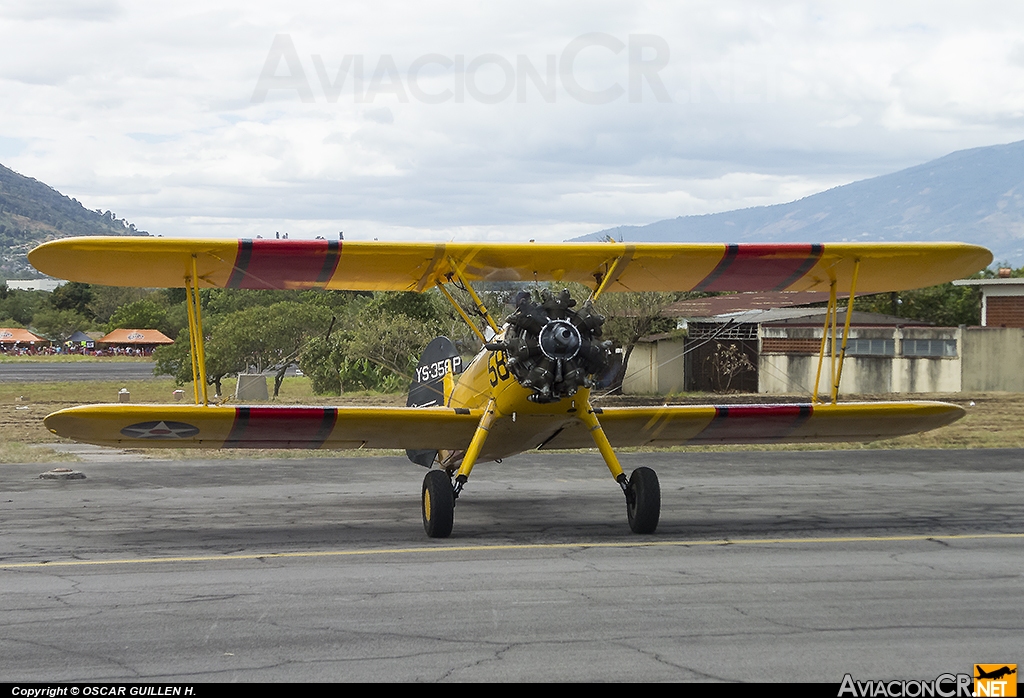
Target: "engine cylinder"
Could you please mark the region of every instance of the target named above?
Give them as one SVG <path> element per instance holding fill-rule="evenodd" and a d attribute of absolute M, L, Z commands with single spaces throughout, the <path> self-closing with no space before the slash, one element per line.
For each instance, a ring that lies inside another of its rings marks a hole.
<path fill-rule="evenodd" d="M 508 318 L 508 325 L 503 344 L 497 345 L 493 349 L 505 352 L 507 367 L 518 382 L 534 392 L 529 399 L 535 402 L 553 402 L 573 395 L 582 387 L 591 388 L 594 375 L 603 372 L 609 364 L 611 342 L 598 342 L 605 318 L 596 312 L 588 300 L 578 312 L 571 309 L 577 304 L 566 289 L 555 295 L 546 290 L 541 292 L 541 302 L 537 303 L 524 295 L 518 302 L 516 311 Z"/>

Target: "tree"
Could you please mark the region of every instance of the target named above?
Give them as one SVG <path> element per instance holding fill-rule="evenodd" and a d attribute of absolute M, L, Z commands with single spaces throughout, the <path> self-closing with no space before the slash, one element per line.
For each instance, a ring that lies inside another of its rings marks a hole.
<path fill-rule="evenodd" d="M 602 331 L 602 339 L 609 339 L 617 346 L 622 348 L 622 363 L 612 385 L 613 389 L 621 390 L 622 382 L 627 372 L 629 358 L 638 340 L 643 337 L 655 333 L 672 331 L 676 326 L 676 320 L 663 317 L 662 312 L 668 305 L 678 299 L 679 294 L 660 292 L 637 292 L 635 293 L 605 293 L 600 296 L 596 307 L 606 318 Z"/>
<path fill-rule="evenodd" d="M 400 313 L 386 313 L 380 314 L 362 313 L 353 325 L 337 331 L 328 338 L 313 339 L 301 354 L 300 367 L 313 383 L 314 392 L 322 394 L 339 394 L 347 390 L 374 390 L 392 392 L 404 389 L 410 383 L 421 353 L 438 333 L 439 323 L 420 320 Z"/>
<path fill-rule="evenodd" d="M 209 289 L 207 298 L 203 299 L 203 310 L 211 315 L 225 315 L 255 307 L 268 307 L 278 303 L 298 301 L 298 294 L 294 291 L 277 290 L 227 289 Z"/>
<path fill-rule="evenodd" d="M 41 310 L 34 315 L 32 324 L 36 331 L 51 340 L 62 342 L 66 340 L 77 331 L 89 328 L 91 323 L 89 318 L 73 309 L 61 310 L 50 308 Z"/>
<path fill-rule="evenodd" d="M 755 371 L 755 367 L 745 352 L 735 343 L 724 344 L 716 342 L 717 348 L 713 355 L 706 357 L 711 369 L 710 374 L 717 392 L 729 392 L 733 380 L 739 375 Z"/>
<path fill-rule="evenodd" d="M 92 287 L 88 283 L 70 282 L 56 288 L 51 294 L 50 299 L 51 305 L 58 310 L 72 310 L 81 315 L 92 318 L 93 314 L 88 307 L 93 299 Z"/>
<path fill-rule="evenodd" d="M 181 385 L 192 380 L 191 364 L 190 341 L 188 330 L 183 328 L 178 334 L 174 344 L 158 347 L 153 351 L 153 358 L 155 363 L 154 374 L 159 375 L 169 375 L 173 377 L 177 385 Z M 217 386 L 217 393 L 221 392 L 218 381 Z M 213 380 L 207 382 L 212 384 Z M 209 380 L 209 372 L 207 376 Z"/>
<path fill-rule="evenodd" d="M 980 321 L 981 291 L 977 286 L 956 286 L 950 283 L 921 289 L 864 296 L 855 300 L 855 310 L 888 314 L 904 318 L 929 322 L 939 326 L 979 325 Z M 1014 269 L 1004 262 L 992 267 L 1010 268 L 1010 278 L 1024 278 L 1024 266 Z M 991 267 L 975 274 L 971 278 L 995 278 L 998 274 Z"/>
<path fill-rule="evenodd" d="M 22 326 L 30 325 L 36 313 L 49 306 L 49 293 L 42 291 L 32 291 L 10 290 L 7 295 L 0 303 L 0 318 L 11 318 Z"/>
<path fill-rule="evenodd" d="M 163 331 L 166 327 L 167 308 L 149 299 L 143 299 L 138 301 L 127 303 L 116 310 L 112 315 L 107 325 L 108 332 L 119 328 L 134 329 L 157 329 Z"/>
<path fill-rule="evenodd" d="M 436 335 L 448 336 L 456 345 L 476 349 L 479 345 L 469 329 L 448 304 L 435 292 L 420 293 L 375 293 L 372 297 L 354 298 L 338 316 L 337 328 L 330 336 L 311 340 L 302 352 L 299 365 L 312 382 L 314 391 L 320 394 L 339 394 L 346 390 L 369 390 L 392 392 L 407 389 L 420 356 L 427 345 Z"/>
<path fill-rule="evenodd" d="M 448 311 L 448 307 L 437 293 L 394 292 L 375 294 L 365 307 L 365 312 L 372 314 L 385 314 L 394 316 L 401 315 L 428 323 L 441 321 Z"/>
<path fill-rule="evenodd" d="M 855 310 L 893 315 L 903 318 L 928 322 L 941 326 L 980 325 L 980 291 L 977 287 L 955 286 L 951 283 L 931 287 L 906 291 L 873 295 L 856 299 L 854 305 Z"/>
<path fill-rule="evenodd" d="M 289 301 L 267 306 L 255 306 L 211 320 L 205 348 L 207 382 L 215 386 L 218 394 L 222 391 L 221 380 L 229 374 L 251 371 L 259 373 L 282 364 L 286 367 L 297 359 L 298 353 L 310 337 L 325 332 L 331 320 L 331 314 L 326 308 Z M 175 345 L 155 350 L 156 373 L 173 375 L 179 384 L 192 380 L 191 357 L 187 330 L 182 330 Z M 283 375 L 283 370 L 275 385 L 274 396 L 278 395 Z"/>
<path fill-rule="evenodd" d="M 88 304 L 88 309 L 95 318 L 97 322 L 107 324 L 116 311 L 126 304 L 141 300 L 152 293 L 144 289 L 107 286 L 93 286 L 91 290 L 93 298 Z"/>
<path fill-rule="evenodd" d="M 346 358 L 342 353 L 342 347 L 335 337 L 318 337 L 312 338 L 300 354 L 299 365 L 304 374 L 311 382 L 312 389 L 315 394 L 340 395 L 343 391 L 342 371 L 341 367 Z"/>

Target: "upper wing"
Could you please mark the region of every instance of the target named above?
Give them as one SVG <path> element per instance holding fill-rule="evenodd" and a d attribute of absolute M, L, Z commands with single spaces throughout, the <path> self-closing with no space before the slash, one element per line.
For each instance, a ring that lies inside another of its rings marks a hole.
<path fill-rule="evenodd" d="M 742 444 L 852 442 L 880 440 L 931 430 L 955 422 L 966 413 L 961 407 L 943 402 L 921 402 L 706 406 L 678 406 L 607 408 L 600 412 L 601 424 L 612 445 L 618 447 Z M 582 423 L 574 420 L 543 445 L 544 449 L 579 448 L 593 446 L 592 437 Z"/>
<path fill-rule="evenodd" d="M 409 408 L 233 406 L 205 407 L 185 405 L 133 405 L 111 404 L 82 406 L 58 411 L 46 417 L 44 423 L 52 433 L 81 442 L 118 447 L 271 448 L 349 449 L 353 448 L 428 449 L 458 449 L 468 444 L 480 418 L 480 411 L 444 408 Z"/>
<path fill-rule="evenodd" d="M 577 282 L 591 286 L 609 274 L 608 291 L 782 291 L 828 290 L 833 279 L 841 292 L 849 289 L 855 262 L 860 261 L 856 291 L 867 293 L 925 287 L 968 276 L 991 263 L 993 255 L 983 247 L 957 243 L 723 244 L 657 243 L 412 243 L 310 240 L 216 240 L 122 237 L 80 237 L 47 242 L 29 253 L 29 261 L 39 270 L 51 276 L 95 284 L 144 287 L 183 287 L 195 261 L 201 286 L 259 289 L 328 289 L 422 291 L 450 279 L 456 270 L 471 281 L 535 281 Z"/>

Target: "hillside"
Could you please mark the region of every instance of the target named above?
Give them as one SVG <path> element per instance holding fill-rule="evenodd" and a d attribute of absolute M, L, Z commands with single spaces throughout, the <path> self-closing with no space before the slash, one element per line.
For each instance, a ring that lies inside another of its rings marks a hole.
<path fill-rule="evenodd" d="M 42 276 L 27 263 L 26 255 L 34 246 L 51 239 L 76 235 L 147 235 L 125 220 L 116 218 L 113 213 L 88 210 L 77 201 L 61 194 L 52 188 L 34 179 L 26 177 L 0 165 L 0 278 L 33 278 Z"/>
<path fill-rule="evenodd" d="M 1008 261 L 1015 267 L 1024 264 L 1024 141 L 960 151 L 908 169 L 838 187 L 790 203 L 665 220 L 642 226 L 624 226 L 608 229 L 577 239 L 588 240 L 612 238 L 629 241 L 758 242 L 901 241 L 960 241 L 984 245 L 993 251 L 997 262 Z"/>

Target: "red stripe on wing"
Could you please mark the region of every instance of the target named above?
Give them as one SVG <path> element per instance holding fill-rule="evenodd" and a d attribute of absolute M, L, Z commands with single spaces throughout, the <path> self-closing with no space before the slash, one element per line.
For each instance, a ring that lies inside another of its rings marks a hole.
<path fill-rule="evenodd" d="M 315 240 L 258 240 L 240 240 L 234 267 L 227 283 L 227 288 L 267 289 L 323 288 L 333 275 L 340 259 L 341 241 Z"/>
<path fill-rule="evenodd" d="M 825 248 L 820 244 L 727 244 L 725 255 L 713 271 L 693 289 L 699 291 L 783 291 L 807 273 L 820 258 Z"/>
<path fill-rule="evenodd" d="M 330 435 L 337 419 L 337 408 L 291 407 L 237 407 L 234 425 L 223 447 L 230 448 L 319 448 Z"/>
<path fill-rule="evenodd" d="M 723 406 L 716 406 L 716 415 L 705 429 L 688 443 L 694 444 L 709 443 L 762 443 L 786 437 L 811 417 L 814 406 L 807 404 L 789 405 Z"/>

